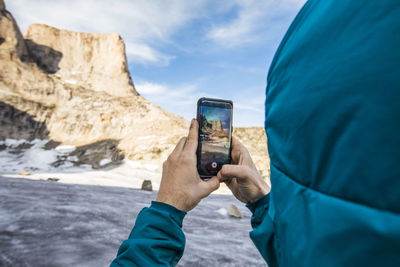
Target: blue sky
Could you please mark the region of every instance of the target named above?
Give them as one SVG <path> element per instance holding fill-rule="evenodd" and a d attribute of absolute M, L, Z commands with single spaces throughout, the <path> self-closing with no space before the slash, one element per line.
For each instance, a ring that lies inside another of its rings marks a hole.
<path fill-rule="evenodd" d="M 31 23 L 44 23 L 58 28 L 95 33 L 119 33 L 125 41 L 128 61 L 133 81 L 138 92 L 147 99 L 167 110 L 189 119 L 195 116 L 197 99 L 203 96 L 229 99 L 234 101 L 234 126 L 263 126 L 266 77 L 272 57 L 289 25 L 306 0 L 254 0 L 228 1 L 196 0 L 192 1 L 178 0 L 116 0 L 112 1 L 88 0 L 83 1 L 71 0 L 6 0 L 6 6 L 16 18 L 23 33 Z"/>

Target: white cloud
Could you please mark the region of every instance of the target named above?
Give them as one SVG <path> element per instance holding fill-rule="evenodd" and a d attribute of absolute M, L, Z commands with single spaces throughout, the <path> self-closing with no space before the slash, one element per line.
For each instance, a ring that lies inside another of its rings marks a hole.
<path fill-rule="evenodd" d="M 142 64 L 150 63 L 156 63 L 161 66 L 165 66 L 169 65 L 170 61 L 176 57 L 168 55 L 167 55 L 160 52 L 145 44 L 139 43 L 130 42 L 126 42 L 125 44 L 126 48 L 126 54 L 130 61 L 137 63 L 144 63 Z"/>
<path fill-rule="evenodd" d="M 282 28 L 287 28 L 289 20 L 286 19 L 285 16 L 296 14 L 305 1 L 306 0 L 270 0 L 264 1 L 248 0 L 236 1 L 236 7 L 238 10 L 236 18 L 226 23 L 215 25 L 208 33 L 206 37 L 225 47 L 233 47 L 248 43 L 252 43 L 260 40 L 280 38 Z"/>
<path fill-rule="evenodd" d="M 172 42 L 171 37 L 176 31 L 185 26 L 187 22 L 199 16 L 201 12 L 196 11 L 204 6 L 204 1 L 185 1 L 173 0 L 169 1 L 155 0 L 150 1 L 130 0 L 101 1 L 91 0 L 59 0 L 55 1 L 49 0 L 10 0 L 5 2 L 8 10 L 12 11 L 23 33 L 31 23 L 44 23 L 59 28 L 85 32 L 120 33 L 127 45 L 128 59 L 136 63 L 151 63 L 163 65 L 167 65 L 174 56 L 160 52 L 158 48 L 163 44 Z"/>
<path fill-rule="evenodd" d="M 145 82 L 134 85 L 136 88 L 141 95 L 156 95 L 163 94 L 168 91 L 168 87 L 164 85 L 152 83 L 150 82 Z"/>

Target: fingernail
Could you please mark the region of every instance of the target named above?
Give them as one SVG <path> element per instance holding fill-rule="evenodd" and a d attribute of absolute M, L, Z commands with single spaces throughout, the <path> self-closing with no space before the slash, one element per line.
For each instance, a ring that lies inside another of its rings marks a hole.
<path fill-rule="evenodd" d="M 191 122 L 190 126 L 192 127 L 194 123 L 194 120 L 196 119 L 192 119 Z"/>

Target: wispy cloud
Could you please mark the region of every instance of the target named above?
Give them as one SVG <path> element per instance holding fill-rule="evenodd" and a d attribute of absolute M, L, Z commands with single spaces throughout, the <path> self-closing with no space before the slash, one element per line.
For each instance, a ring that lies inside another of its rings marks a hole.
<path fill-rule="evenodd" d="M 157 64 L 161 66 L 165 66 L 169 65 L 170 61 L 175 58 L 175 56 L 164 54 L 148 45 L 145 44 L 132 42 L 129 41 L 125 43 L 126 49 L 126 53 L 130 61 L 134 62 L 135 63 L 141 63 L 145 64 L 149 63 L 153 63 Z"/>
<path fill-rule="evenodd" d="M 287 28 L 288 20 L 284 17 L 292 13 L 296 13 L 303 4 L 304 4 L 305 0 L 269 0 L 265 1 L 247 0 L 236 1 L 236 6 L 238 9 L 237 16 L 233 19 L 224 23 L 216 25 L 209 31 L 206 37 L 225 47 L 233 47 L 266 39 L 272 39 L 277 37 L 277 34 L 281 34 L 281 28 L 283 27 Z"/>
<path fill-rule="evenodd" d="M 211 94 L 200 90 L 202 84 L 196 83 L 175 85 L 159 84 L 146 81 L 143 81 L 136 84 L 136 88 L 140 94 L 152 102 L 173 113 L 179 114 L 189 120 L 196 116 L 196 108 L 197 100 L 202 97 L 221 98 L 227 98 L 222 94 Z M 234 126 L 246 126 L 262 125 L 264 118 L 264 97 L 252 96 L 248 92 L 248 90 L 244 90 L 239 94 L 237 94 L 230 99 L 234 101 Z"/>
<path fill-rule="evenodd" d="M 7 7 L 15 15 L 20 26 L 24 32 L 31 23 L 41 23 L 65 29 L 88 32 L 101 32 L 108 33 L 115 32 L 121 34 L 126 42 L 128 58 L 135 63 L 166 65 L 177 56 L 162 52 L 162 45 L 175 43 L 177 47 L 181 46 L 172 37 L 182 29 L 197 19 L 204 21 L 209 21 L 209 27 L 199 39 L 211 40 L 225 47 L 233 47 L 266 38 L 273 38 L 276 34 L 276 28 L 280 29 L 280 18 L 290 12 L 295 13 L 306 0 L 268 0 L 264 1 L 248 0 L 232 1 L 221 3 L 209 0 L 184 1 L 180 0 L 165 1 L 161 0 L 142 1 L 138 0 L 119 0 L 111 1 L 89 0 L 38 0 L 34 1 L 22 0 L 6 0 Z M 237 8 L 237 16 L 228 21 L 221 21 L 217 18 L 225 15 L 233 8 Z"/>
<path fill-rule="evenodd" d="M 87 32 L 117 33 L 121 34 L 127 45 L 128 58 L 135 63 L 150 63 L 166 65 L 175 57 L 159 51 L 160 44 L 171 42 L 171 36 L 188 22 L 198 16 L 197 8 L 204 6 L 204 1 L 170 1 L 154 0 L 150 1 L 128 0 L 103 1 L 89 0 L 82 1 L 78 0 L 39 0 L 35 1 L 19 0 L 10 0 L 5 2 L 8 9 L 13 13 L 24 32 L 31 23 L 42 23 L 64 29 Z"/>

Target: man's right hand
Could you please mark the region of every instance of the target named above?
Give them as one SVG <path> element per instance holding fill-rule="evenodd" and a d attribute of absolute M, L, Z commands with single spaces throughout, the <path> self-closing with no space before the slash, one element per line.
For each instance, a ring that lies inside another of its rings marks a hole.
<path fill-rule="evenodd" d="M 229 165 L 223 165 L 217 176 L 220 180 L 225 182 L 237 199 L 247 204 L 254 202 L 270 192 L 270 187 L 264 180 L 259 173 L 251 158 L 250 154 L 244 145 L 239 142 L 234 136 L 232 142 L 232 150 L 231 155 L 233 164 Z"/>

